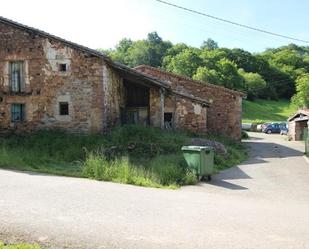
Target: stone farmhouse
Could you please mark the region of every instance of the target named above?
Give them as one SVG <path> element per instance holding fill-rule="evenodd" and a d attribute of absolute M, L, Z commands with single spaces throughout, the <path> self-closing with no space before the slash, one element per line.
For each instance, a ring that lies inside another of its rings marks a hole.
<path fill-rule="evenodd" d="M 99 52 L 16 22 L 0 17 L 0 131 L 33 131 L 41 129 L 52 129 L 56 128 L 74 132 L 104 132 L 115 126 L 130 123 L 136 123 L 169 129 L 185 129 L 197 132 L 206 132 L 220 134 L 239 140 L 241 136 L 241 125 L 242 93 L 191 79 L 146 66 L 141 66 L 135 69 L 113 62 L 110 58 Z"/>

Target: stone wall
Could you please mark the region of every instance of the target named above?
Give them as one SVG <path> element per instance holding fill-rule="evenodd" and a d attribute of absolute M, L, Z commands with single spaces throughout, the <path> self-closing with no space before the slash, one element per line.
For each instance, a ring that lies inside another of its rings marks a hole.
<path fill-rule="evenodd" d="M 307 130 L 308 126 L 308 120 L 305 120 L 301 121 L 290 121 L 288 126 L 289 128 L 289 135 L 290 139 L 296 141 L 300 141 L 304 139 L 304 133 L 306 128 Z"/>
<path fill-rule="evenodd" d="M 122 80 L 102 59 L 65 45 L 61 42 L 39 36 L 4 24 L 0 24 L 0 128 L 5 129 L 14 129 L 34 130 L 42 128 L 60 128 L 71 131 L 83 132 L 85 131 L 100 132 L 113 126 L 119 122 L 121 101 L 121 92 Z M 10 89 L 9 70 L 9 64 L 13 61 L 23 61 L 23 66 L 25 82 L 25 88 L 23 92 L 13 94 Z M 11 107 L 12 103 L 25 104 L 25 122 L 11 122 Z M 59 102 L 69 102 L 69 115 L 59 115 Z M 58 68 L 62 64 L 66 64 L 66 71 L 62 71 Z"/>
<path fill-rule="evenodd" d="M 172 113 L 173 117 L 173 128 L 181 130 L 188 130 L 201 133 L 206 132 L 207 128 L 207 109 L 200 104 L 199 103 L 195 103 L 188 99 L 165 93 L 164 100 L 164 113 Z M 150 125 L 156 127 L 160 127 L 161 123 L 160 97 L 160 93 L 159 89 L 155 88 L 150 88 Z"/>
<path fill-rule="evenodd" d="M 57 38 L 7 24 L 0 23 L 0 129 L 6 131 L 10 130 L 31 131 L 44 128 L 58 128 L 73 132 L 103 132 L 121 123 L 121 112 L 125 107 L 124 86 L 123 77 L 128 77 L 126 73 L 121 74 L 121 72 L 104 59 L 92 53 Z M 204 133 L 209 125 L 206 108 L 188 98 L 173 95 L 169 92 L 165 92 L 164 111 L 173 114 L 173 127 L 177 129 L 186 129 Z M 149 117 L 150 125 L 157 127 L 161 127 L 160 89 L 147 82 L 150 89 Z M 24 83 L 20 92 L 12 92 L 10 66 L 12 62 L 22 62 L 22 67 Z M 13 104 L 24 104 L 25 121 L 12 122 L 12 108 Z M 177 90 L 196 93 L 196 87 L 187 84 L 176 77 L 172 85 Z M 68 114 L 60 113 L 60 103 L 64 103 L 68 108 Z M 139 78 L 140 84 L 146 84 L 143 81 Z"/>
<path fill-rule="evenodd" d="M 207 129 L 209 133 L 219 135 L 230 137 L 237 140 L 241 140 L 241 126 L 242 104 L 242 100 L 243 94 L 238 92 L 234 91 L 218 86 L 193 80 L 189 78 L 170 73 L 154 68 L 147 66 L 140 66 L 136 68 L 136 70 L 145 74 L 162 80 L 171 85 L 173 89 L 182 92 L 193 95 L 200 98 L 208 100 L 211 104 L 207 111 Z M 188 114 L 183 122 L 184 123 L 189 124 L 191 119 L 194 124 L 194 119 L 194 118 Z M 203 126 L 200 124 L 195 124 L 198 126 Z M 183 98 L 181 101 L 185 101 Z"/>

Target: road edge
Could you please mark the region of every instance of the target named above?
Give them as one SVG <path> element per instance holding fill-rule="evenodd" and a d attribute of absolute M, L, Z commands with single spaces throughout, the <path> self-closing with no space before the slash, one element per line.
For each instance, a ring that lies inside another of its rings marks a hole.
<path fill-rule="evenodd" d="M 309 164 L 309 158 L 305 155 L 303 155 L 303 157 L 308 164 Z"/>

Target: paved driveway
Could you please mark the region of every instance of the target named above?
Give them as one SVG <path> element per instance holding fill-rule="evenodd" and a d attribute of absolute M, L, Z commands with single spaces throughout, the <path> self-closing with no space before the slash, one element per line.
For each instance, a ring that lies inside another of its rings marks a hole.
<path fill-rule="evenodd" d="M 276 249 L 309 248 L 309 165 L 302 156 L 303 145 L 298 142 L 286 142 L 281 136 L 251 133 L 252 139 L 246 142 L 251 149 L 250 159 L 244 164 L 225 171 L 215 176 L 212 183 L 185 187 L 179 190 L 164 190 L 101 182 L 83 179 L 49 176 L 0 170 L 0 239 L 35 241 L 57 248 L 201 248 L 233 248 L 237 249 L 268 248 Z"/>

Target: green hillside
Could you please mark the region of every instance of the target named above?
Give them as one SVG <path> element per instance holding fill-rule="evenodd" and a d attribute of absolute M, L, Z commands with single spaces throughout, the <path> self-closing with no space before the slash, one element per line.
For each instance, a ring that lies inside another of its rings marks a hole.
<path fill-rule="evenodd" d="M 295 112 L 297 108 L 290 104 L 289 100 L 278 100 L 280 101 L 258 99 L 254 101 L 243 100 L 243 118 L 242 123 L 260 123 L 267 122 L 284 121 Z"/>

